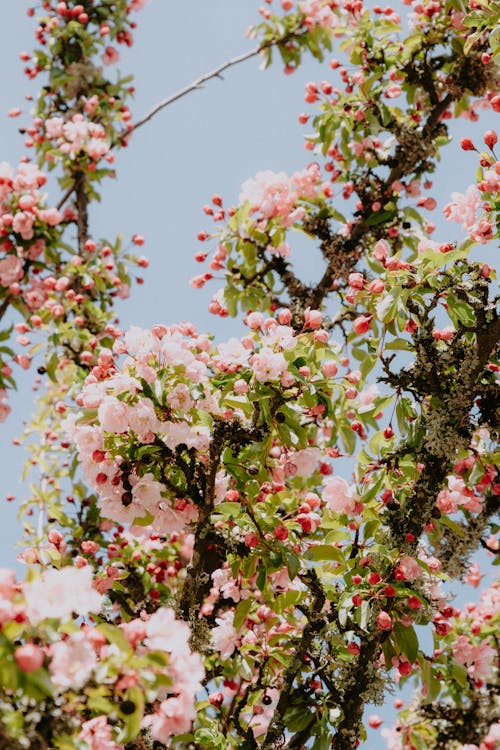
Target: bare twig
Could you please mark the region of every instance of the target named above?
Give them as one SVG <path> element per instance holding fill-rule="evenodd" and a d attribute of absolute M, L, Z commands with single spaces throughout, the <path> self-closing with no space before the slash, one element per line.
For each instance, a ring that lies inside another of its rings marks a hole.
<path fill-rule="evenodd" d="M 145 115 L 135 123 L 132 132 L 136 130 L 149 121 L 161 110 L 195 90 L 202 88 L 204 83 L 214 78 L 221 78 L 222 72 L 247 60 L 258 55 L 264 49 L 266 45 L 260 45 L 247 52 L 239 55 L 226 61 L 221 65 L 213 70 L 204 74 L 183 88 L 158 103 Z"/>

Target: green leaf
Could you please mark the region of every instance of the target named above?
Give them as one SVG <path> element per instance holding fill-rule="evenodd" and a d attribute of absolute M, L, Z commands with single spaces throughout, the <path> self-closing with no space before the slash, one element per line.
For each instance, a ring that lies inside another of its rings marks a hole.
<path fill-rule="evenodd" d="M 288 572 L 290 580 L 293 580 L 297 575 L 300 569 L 300 559 L 297 555 L 287 550 L 283 554 L 284 559 Z"/>
<path fill-rule="evenodd" d="M 473 326 L 475 323 L 475 316 L 473 308 L 465 301 L 458 299 L 453 293 L 449 292 L 447 296 L 447 309 L 450 319 L 456 328 L 461 323 L 466 326 Z"/>
<path fill-rule="evenodd" d="M 148 513 L 143 517 L 138 517 L 134 519 L 134 525 L 141 526 L 148 526 L 154 521 L 154 517 L 150 512 L 146 512 Z"/>
<path fill-rule="evenodd" d="M 137 687 L 130 687 L 125 694 L 124 699 L 132 702 L 135 706 L 135 711 L 131 714 L 123 714 L 120 710 L 119 712 L 125 726 L 125 732 L 121 740 L 124 743 L 130 742 L 139 734 L 144 713 L 145 699 L 142 691 Z"/>
<path fill-rule="evenodd" d="M 439 524 L 441 524 L 445 526 L 454 532 L 457 536 L 461 538 L 465 538 L 466 534 L 465 530 L 457 523 L 453 521 L 447 516 L 443 514 L 439 520 Z"/>
<path fill-rule="evenodd" d="M 293 590 L 284 592 L 278 596 L 273 605 L 273 610 L 278 614 L 282 614 L 286 609 L 295 605 L 300 602 L 304 595 L 302 591 Z"/>
<path fill-rule="evenodd" d="M 261 563 L 259 566 L 257 575 L 256 584 L 260 591 L 263 591 L 265 586 L 267 576 L 267 572 L 265 566 Z"/>
<path fill-rule="evenodd" d="M 238 604 L 235 611 L 233 623 L 235 629 L 239 630 L 243 624 L 251 608 L 252 604 L 252 599 L 242 599 Z"/>
<path fill-rule="evenodd" d="M 304 557 L 309 560 L 318 561 L 329 561 L 331 560 L 341 562 L 345 562 L 344 556 L 341 550 L 334 546 L 330 545 L 319 545 L 312 547 L 305 552 Z"/>
<path fill-rule="evenodd" d="M 97 630 L 108 640 L 108 642 L 116 646 L 122 654 L 132 654 L 132 648 L 122 631 L 118 628 L 112 625 L 106 623 L 102 623 L 97 626 Z"/>
<path fill-rule="evenodd" d="M 397 621 L 394 626 L 394 639 L 401 652 L 412 663 L 417 659 L 419 645 L 418 638 L 414 629 L 412 626 L 406 627 Z"/>

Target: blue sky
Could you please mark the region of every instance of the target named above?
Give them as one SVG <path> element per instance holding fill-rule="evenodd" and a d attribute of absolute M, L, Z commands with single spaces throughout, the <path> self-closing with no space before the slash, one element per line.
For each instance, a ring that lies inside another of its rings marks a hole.
<path fill-rule="evenodd" d="M 302 90 L 306 81 L 327 78 L 330 71 L 309 60 L 294 76 L 283 76 L 280 62 L 268 71 L 259 70 L 259 59 L 253 59 L 226 73 L 223 81 L 214 80 L 155 117 L 132 138 L 129 148 L 119 153 L 116 163 L 117 179 L 104 187 L 102 203 L 93 208 L 90 226 L 95 236 L 112 239 L 120 232 L 126 240 L 137 231 L 146 237 L 145 253 L 152 262 L 143 286 L 134 286 L 131 298 L 119 307 L 121 326 L 138 325 L 147 327 L 157 322 L 171 323 L 189 318 L 202 330 L 216 330 L 219 336 L 230 336 L 240 329 L 237 322 L 217 320 L 206 312 L 209 298 L 217 286 L 200 291 L 191 290 L 187 280 L 200 271 L 192 256 L 200 247 L 195 238 L 198 230 L 210 226 L 201 209 L 214 192 L 223 195 L 227 204 L 236 201 L 242 183 L 261 169 L 292 172 L 307 165 L 312 155 L 303 149 L 303 129 L 296 117 L 306 108 Z M 156 102 L 227 59 L 251 48 L 255 43 L 245 38 L 245 28 L 259 20 L 257 0 L 192 0 L 174 3 L 163 0 L 150 0 L 145 9 L 137 15 L 138 26 L 134 48 L 121 50 L 121 72 L 135 74 L 136 96 L 132 108 L 136 118 L 149 110 Z M 24 14 L 28 3 L 11 2 L 3 17 L 9 33 L 4 33 L 0 50 L 0 159 L 15 164 L 25 151 L 17 128 L 29 121 L 24 94 L 37 88 L 23 77 L 19 51 L 33 49 L 35 23 Z M 24 495 L 19 478 L 24 457 L 22 449 L 11 447 L 12 438 L 20 433 L 31 410 L 33 371 L 19 374 L 19 392 L 10 399 L 14 410 L 8 422 L 1 424 L 2 436 L 0 496 L 2 565 L 12 565 L 15 558 L 14 541 L 18 534 L 15 520 L 16 504 L 2 501 L 6 494 Z M 461 156 L 456 142 L 445 150 L 441 174 L 432 193 L 443 204 L 451 190 L 463 190 L 474 177 L 475 158 L 468 154 Z M 16 120 L 6 119 L 8 109 L 21 105 L 27 114 Z M 463 120 L 455 130 L 457 137 L 470 134 L 471 124 Z M 491 114 L 479 127 L 479 133 L 494 125 Z M 461 238 L 454 227 L 448 227 L 447 239 Z M 377 739 L 372 740 L 369 747 L 381 747 Z"/>

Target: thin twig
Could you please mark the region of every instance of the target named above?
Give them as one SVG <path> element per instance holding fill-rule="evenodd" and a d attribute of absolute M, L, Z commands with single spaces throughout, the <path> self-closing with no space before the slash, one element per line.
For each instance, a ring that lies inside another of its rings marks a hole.
<path fill-rule="evenodd" d="M 161 110 L 195 90 L 202 88 L 202 85 L 213 78 L 220 78 L 222 72 L 259 54 L 267 45 L 261 45 L 249 51 L 228 60 L 218 67 L 210 72 L 204 74 L 194 81 L 167 98 L 161 101 L 152 108 L 153 109 L 134 124 L 132 132 L 136 130 L 149 121 Z"/>
<path fill-rule="evenodd" d="M 66 191 L 60 200 L 56 207 L 58 211 L 59 210 L 60 210 L 72 194 L 74 191 L 76 187 L 76 181 L 74 181 L 71 185 Z"/>

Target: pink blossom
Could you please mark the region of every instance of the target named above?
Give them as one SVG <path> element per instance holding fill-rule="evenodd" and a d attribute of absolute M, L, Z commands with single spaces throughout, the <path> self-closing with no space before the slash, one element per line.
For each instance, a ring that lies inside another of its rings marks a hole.
<path fill-rule="evenodd" d="M 80 615 L 85 615 L 91 612 L 97 613 L 101 610 L 102 598 L 95 590 L 92 585 L 92 569 L 88 566 L 81 568 L 67 566 L 57 570 L 46 570 L 41 578 L 24 584 L 23 592 L 27 601 L 26 613 L 28 617 L 34 625 L 47 618 L 65 619 L 74 612 Z"/>
<path fill-rule="evenodd" d="M 230 657 L 234 651 L 237 645 L 237 632 L 233 625 L 234 612 L 228 610 L 216 619 L 217 626 L 212 630 L 212 642 L 215 650 L 220 652 L 220 657 L 224 660 Z"/>
<path fill-rule="evenodd" d="M 79 688 L 85 684 L 97 664 L 97 658 L 93 647 L 86 639 L 84 633 L 80 631 L 74 634 L 67 639 L 51 645 L 50 650 L 51 661 L 49 665 L 52 681 L 58 688 Z"/>
<path fill-rule="evenodd" d="M 0 389 L 0 423 L 6 420 L 9 414 L 10 414 L 11 408 L 8 404 L 7 397 L 7 393 L 6 389 Z"/>
<path fill-rule="evenodd" d="M 295 470 L 293 475 L 300 476 L 311 476 L 319 467 L 321 456 L 321 451 L 317 448 L 306 448 L 287 455 L 286 458 L 287 468 L 290 464 Z"/>
<path fill-rule="evenodd" d="M 88 140 L 86 147 L 87 152 L 91 158 L 95 161 L 97 161 L 107 154 L 109 150 L 110 146 L 109 142 L 103 139 L 97 138 L 92 138 Z"/>
<path fill-rule="evenodd" d="M 103 430 L 107 432 L 123 433 L 127 431 L 129 427 L 129 407 L 123 402 L 112 396 L 106 396 L 99 405 L 98 414 L 99 421 Z"/>
<path fill-rule="evenodd" d="M 14 255 L 9 255 L 0 261 L 0 284 L 6 288 L 16 281 L 20 280 L 23 276 L 24 273 L 23 268 L 23 263 L 22 259 Z"/>
<path fill-rule="evenodd" d="M 323 317 L 322 313 L 318 310 L 311 310 L 310 308 L 306 308 L 304 315 L 304 327 L 307 329 L 315 329 L 320 327 L 322 322 Z"/>
<path fill-rule="evenodd" d="M 477 562 L 473 562 L 467 571 L 464 579 L 467 584 L 471 585 L 476 589 L 479 585 L 481 581 L 485 574 L 481 574 L 479 566 Z"/>
<path fill-rule="evenodd" d="M 454 192 L 451 196 L 452 201 L 444 207 L 443 212 L 448 220 L 452 220 L 463 226 L 468 230 L 475 224 L 481 201 L 479 192 L 475 185 L 470 185 L 464 194 Z"/>
<path fill-rule="evenodd" d="M 51 226 L 57 226 L 62 220 L 62 215 L 57 209 L 53 208 L 47 209 L 40 209 L 35 212 L 39 220 Z"/>
<path fill-rule="evenodd" d="M 479 243 L 488 241 L 493 238 L 493 227 L 490 221 L 484 217 L 479 219 L 476 223 L 468 227 L 469 237 L 474 241 Z"/>
<path fill-rule="evenodd" d="M 282 353 L 275 353 L 270 349 L 265 347 L 257 354 L 252 357 L 251 365 L 257 381 L 263 383 L 269 381 L 277 380 L 287 369 L 287 363 Z"/>
<path fill-rule="evenodd" d="M 342 478 L 337 476 L 331 476 L 326 478 L 322 495 L 330 510 L 340 514 L 344 513 L 351 515 L 355 512 L 357 499 L 357 494 L 353 485 L 348 485 L 346 481 Z"/>
<path fill-rule="evenodd" d="M 477 645 L 473 645 L 467 635 L 460 635 L 454 642 L 452 646 L 453 658 L 457 663 L 466 665 L 469 676 L 476 680 L 483 680 L 487 679 L 493 667 L 496 655 L 496 651 L 492 646 L 489 638 L 482 641 Z"/>
<path fill-rule="evenodd" d="M 54 117 L 45 120 L 45 128 L 46 134 L 49 139 L 53 139 L 63 136 L 63 131 L 64 119 L 61 117 Z"/>
<path fill-rule="evenodd" d="M 333 28 L 338 24 L 338 20 L 330 8 L 330 3 L 325 0 L 302 0 L 304 1 L 299 3 L 299 8 L 306 17 L 305 23 L 310 30 L 316 26 L 318 26 L 325 28 Z"/>
<path fill-rule="evenodd" d="M 402 87 L 400 85 L 396 84 L 392 84 L 385 89 L 384 94 L 386 97 L 390 99 L 397 98 L 401 95 L 402 91 Z"/>
<path fill-rule="evenodd" d="M 467 510 L 474 513 L 480 512 L 482 508 L 482 499 L 474 494 L 474 492 L 465 486 L 463 479 L 452 475 L 448 477 L 448 489 L 441 491 L 438 495 L 436 503 L 437 507 L 444 513 L 456 513 L 462 506 Z"/>
<path fill-rule="evenodd" d="M 227 599 L 231 599 L 235 602 L 239 602 L 241 597 L 241 588 L 237 585 L 235 580 L 232 577 L 229 568 L 225 568 L 223 569 L 217 569 L 212 575 L 213 585 L 214 589 Z"/>
<path fill-rule="evenodd" d="M 412 582 L 422 577 L 423 573 L 423 569 L 413 557 L 405 556 L 400 561 L 396 571 L 396 576 L 400 577 L 405 580 Z"/>
<path fill-rule="evenodd" d="M 145 643 L 149 649 L 164 651 L 179 655 L 190 653 L 189 644 L 190 630 L 188 625 L 184 622 L 176 619 L 174 611 L 166 607 L 161 607 L 152 615 L 146 624 L 146 638 Z"/>
<path fill-rule="evenodd" d="M 16 581 L 14 572 L 10 569 L 6 568 L 0 568 L 0 597 L 7 600 L 12 600 L 14 594 L 15 588 L 15 581 Z"/>
<path fill-rule="evenodd" d="M 117 743 L 112 740 L 112 728 L 108 725 L 106 716 L 102 715 L 94 718 L 82 724 L 82 728 L 77 738 L 85 741 L 89 744 L 90 750 L 122 750 L 123 745 Z"/>
<path fill-rule="evenodd" d="M 181 410 L 184 412 L 188 412 L 192 408 L 194 403 L 192 397 L 191 399 L 190 391 L 187 385 L 183 383 L 178 383 L 167 395 L 166 399 L 171 408 Z"/>
<path fill-rule="evenodd" d="M 128 428 L 135 433 L 140 441 L 144 443 L 151 442 L 153 434 L 159 431 L 161 426 L 156 414 L 153 403 L 149 398 L 142 397 L 134 404 L 128 408 L 127 413 Z M 126 430 L 118 430 L 118 432 L 122 432 Z"/>
<path fill-rule="evenodd" d="M 376 259 L 382 262 L 386 260 L 388 254 L 389 248 L 387 242 L 384 240 L 380 240 L 376 243 L 373 254 Z"/>
<path fill-rule="evenodd" d="M 196 715 L 193 699 L 189 696 L 182 694 L 175 697 L 171 697 L 161 702 L 159 709 L 153 714 L 144 718 L 143 725 L 149 727 L 153 738 L 162 743 L 167 744 L 170 736 L 187 732 L 191 729 L 191 724 Z"/>
<path fill-rule="evenodd" d="M 217 367 L 222 370 L 228 372 L 236 372 L 242 367 L 247 366 L 250 353 L 240 340 L 232 337 L 231 339 L 218 345 L 214 360 Z"/>

